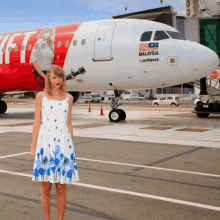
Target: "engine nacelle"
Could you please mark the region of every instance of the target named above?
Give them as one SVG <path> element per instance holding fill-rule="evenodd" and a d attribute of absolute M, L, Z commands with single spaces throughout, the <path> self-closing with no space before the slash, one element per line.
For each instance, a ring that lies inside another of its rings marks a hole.
<path fill-rule="evenodd" d="M 81 92 L 73 92 L 69 91 L 68 93 L 73 96 L 73 103 L 76 104 L 79 100 L 81 98 L 82 94 Z"/>

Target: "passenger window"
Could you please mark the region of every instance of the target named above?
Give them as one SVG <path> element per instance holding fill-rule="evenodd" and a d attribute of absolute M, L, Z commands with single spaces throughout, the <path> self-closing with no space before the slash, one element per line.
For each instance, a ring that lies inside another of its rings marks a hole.
<path fill-rule="evenodd" d="M 181 33 L 177 32 L 169 31 L 165 31 L 172 37 L 170 38 L 181 40 L 187 40 Z"/>
<path fill-rule="evenodd" d="M 60 40 L 57 44 L 57 47 L 60 48 L 61 46 L 61 44 Z"/>
<path fill-rule="evenodd" d="M 32 45 L 28 45 L 28 50 L 31 50 Z"/>
<path fill-rule="evenodd" d="M 4 46 L 2 49 L 2 52 L 6 52 L 4 51 L 6 50 Z"/>
<path fill-rule="evenodd" d="M 167 100 L 173 100 L 173 97 L 167 97 Z"/>
<path fill-rule="evenodd" d="M 81 43 L 83 45 L 87 44 L 86 43 L 86 39 L 83 39 Z"/>
<path fill-rule="evenodd" d="M 69 45 L 69 41 L 66 41 L 65 43 L 65 47 L 68 47 Z"/>
<path fill-rule="evenodd" d="M 165 39 L 169 39 L 169 36 L 163 31 L 156 31 L 154 38 L 154 41 L 165 40 Z"/>
<path fill-rule="evenodd" d="M 166 100 L 166 97 L 161 97 L 160 100 Z"/>
<path fill-rule="evenodd" d="M 74 40 L 73 42 L 73 46 L 76 46 L 77 44 L 77 40 Z"/>
<path fill-rule="evenodd" d="M 18 51 L 18 46 L 16 45 L 15 47 L 15 51 Z"/>
<path fill-rule="evenodd" d="M 150 41 L 151 40 L 152 32 L 153 31 L 148 31 L 150 32 L 144 32 L 141 37 L 141 40 L 139 41 Z"/>

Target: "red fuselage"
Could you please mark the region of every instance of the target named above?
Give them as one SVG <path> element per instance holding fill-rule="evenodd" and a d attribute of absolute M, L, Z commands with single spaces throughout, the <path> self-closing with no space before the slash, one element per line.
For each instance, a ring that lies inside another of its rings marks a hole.
<path fill-rule="evenodd" d="M 34 91 L 43 90 L 43 88 L 39 85 L 35 76 L 33 72 L 33 66 L 30 62 L 31 53 L 38 39 L 38 34 L 48 28 L 39 28 L 41 29 L 26 30 L 0 34 L 0 92 L 4 92 L 16 90 L 27 91 Z M 55 30 L 54 53 L 54 58 L 52 64 L 56 64 L 63 67 L 68 49 L 76 30 L 77 30 L 81 23 L 65 25 L 53 27 Z"/>

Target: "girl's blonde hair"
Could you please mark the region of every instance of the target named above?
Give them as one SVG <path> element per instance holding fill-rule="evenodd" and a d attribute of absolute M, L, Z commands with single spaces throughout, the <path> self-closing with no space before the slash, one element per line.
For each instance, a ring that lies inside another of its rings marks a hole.
<path fill-rule="evenodd" d="M 52 85 L 50 79 L 51 74 L 52 72 L 57 76 L 63 79 L 63 80 L 62 84 L 60 88 L 61 88 L 62 94 L 66 93 L 66 78 L 65 73 L 62 67 L 61 67 L 57 65 L 52 65 L 50 69 L 48 71 L 46 75 L 45 84 L 45 89 L 46 93 L 50 95 L 51 96 L 53 96 L 52 91 Z"/>

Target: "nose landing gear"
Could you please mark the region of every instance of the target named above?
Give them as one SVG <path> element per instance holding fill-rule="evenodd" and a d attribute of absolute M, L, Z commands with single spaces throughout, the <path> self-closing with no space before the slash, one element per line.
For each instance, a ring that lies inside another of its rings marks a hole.
<path fill-rule="evenodd" d="M 124 91 L 114 90 L 115 97 L 112 97 L 111 100 L 111 106 L 112 110 L 109 113 L 109 120 L 112 122 L 117 122 L 122 121 L 126 119 L 126 114 L 124 110 L 120 109 L 118 109 L 118 106 L 123 105 L 119 103 L 119 99 L 121 95 L 123 92 Z"/>
<path fill-rule="evenodd" d="M 118 122 L 126 119 L 126 114 L 124 110 L 120 109 L 114 109 L 110 111 L 109 114 L 109 118 L 111 122 Z"/>

